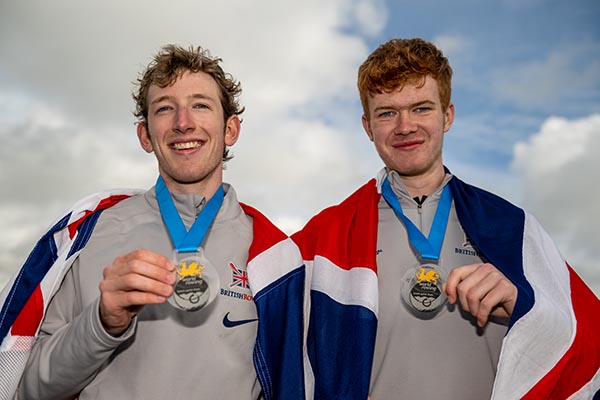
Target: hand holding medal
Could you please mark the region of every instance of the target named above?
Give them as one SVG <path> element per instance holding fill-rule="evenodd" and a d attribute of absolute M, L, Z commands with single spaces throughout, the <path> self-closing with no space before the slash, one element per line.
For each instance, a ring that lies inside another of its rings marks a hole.
<path fill-rule="evenodd" d="M 483 328 L 491 315 L 507 325 L 515 307 L 518 291 L 515 285 L 501 272 L 494 265 L 487 263 L 480 263 L 461 266 L 454 269 L 448 278 L 445 287 L 450 303 L 460 302 L 463 309 L 477 318 L 478 325 Z"/>
<path fill-rule="evenodd" d="M 116 258 L 111 265 L 104 268 L 103 273 L 103 278 L 99 286 L 101 294 L 99 308 L 101 322 L 106 331 L 113 335 L 119 335 L 127 329 L 133 319 L 140 311 L 144 305 L 164 303 L 173 292 L 172 287 L 175 277 L 175 267 L 170 259 L 160 254 L 147 250 L 140 249 Z"/>

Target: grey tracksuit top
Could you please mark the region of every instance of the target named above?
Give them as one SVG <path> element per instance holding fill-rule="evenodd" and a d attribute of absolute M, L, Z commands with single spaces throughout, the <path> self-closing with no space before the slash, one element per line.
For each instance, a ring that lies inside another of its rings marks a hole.
<path fill-rule="evenodd" d="M 251 219 L 242 211 L 232 187 L 226 184 L 224 202 L 203 244 L 206 256 L 219 272 L 220 285 L 216 299 L 207 307 L 195 312 L 181 311 L 168 304 L 145 305 L 125 334 L 117 338 L 109 336 L 101 326 L 98 313 L 99 289 L 103 268 L 112 263 L 115 258 L 137 249 L 149 249 L 171 258 L 174 249 L 161 217 L 153 188 L 143 194 L 127 199 L 102 213 L 88 243 L 66 276 L 43 321 L 40 336 L 35 344 L 17 395 L 18 399 L 72 398 L 79 392 L 79 399 L 216 399 L 258 399 L 260 388 L 252 362 L 252 354 L 257 328 L 256 311 L 249 287 L 233 277 L 234 269 L 245 271 L 249 248 L 253 236 Z M 203 198 L 197 195 L 174 195 L 174 202 L 188 230 L 203 204 Z M 248 320 L 239 326 L 234 322 Z"/>
<path fill-rule="evenodd" d="M 379 283 L 379 316 L 370 392 L 372 400 L 395 399 L 444 399 L 477 400 L 490 398 L 501 346 L 507 327 L 492 321 L 482 329 L 477 327 L 475 318 L 461 309 L 460 305 L 446 305 L 445 310 L 432 319 L 424 320 L 410 314 L 402 303 L 400 291 L 401 280 L 407 269 L 417 267 L 420 263 L 410 245 L 404 225 L 383 198 L 379 201 L 379 215 L 377 253 L 377 260 Z M 392 188 L 399 199 L 404 213 L 427 238 L 443 187 L 451 177 L 448 173 L 442 185 L 420 205 L 410 196 L 396 172 L 387 174 Z M 470 244 L 459 222 L 452 203 L 448 224 L 441 251 L 441 264 L 449 271 L 454 267 L 481 262 L 478 253 Z"/>

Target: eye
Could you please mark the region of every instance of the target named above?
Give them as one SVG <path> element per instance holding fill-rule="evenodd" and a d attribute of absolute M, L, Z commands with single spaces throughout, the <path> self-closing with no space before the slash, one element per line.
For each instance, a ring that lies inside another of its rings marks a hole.
<path fill-rule="evenodd" d="M 193 108 L 198 109 L 209 109 L 209 106 L 207 104 L 203 103 L 197 103 L 193 105 Z"/>
<path fill-rule="evenodd" d="M 392 111 L 384 111 L 377 114 L 378 119 L 379 118 L 392 118 L 394 116 L 394 112 Z"/>
<path fill-rule="evenodd" d="M 429 111 L 433 108 L 426 106 L 421 106 L 423 107 L 419 107 L 414 110 L 417 113 L 424 113 Z"/>
<path fill-rule="evenodd" d="M 163 106 L 158 106 L 155 111 L 156 114 L 164 113 L 172 109 L 172 107 L 168 105 L 161 105 Z"/>

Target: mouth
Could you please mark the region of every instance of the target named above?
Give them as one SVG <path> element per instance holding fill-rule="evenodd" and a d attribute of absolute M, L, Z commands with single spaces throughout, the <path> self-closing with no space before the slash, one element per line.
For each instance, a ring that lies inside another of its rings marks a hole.
<path fill-rule="evenodd" d="M 194 149 L 202 147 L 202 142 L 198 141 L 188 141 L 190 142 L 185 142 L 171 143 L 170 147 L 175 150 L 185 150 Z"/>
<path fill-rule="evenodd" d="M 411 140 L 413 141 L 409 141 L 397 143 L 392 146 L 395 148 L 401 150 L 411 150 L 416 148 L 420 146 L 423 142 L 424 141 L 416 140 Z"/>

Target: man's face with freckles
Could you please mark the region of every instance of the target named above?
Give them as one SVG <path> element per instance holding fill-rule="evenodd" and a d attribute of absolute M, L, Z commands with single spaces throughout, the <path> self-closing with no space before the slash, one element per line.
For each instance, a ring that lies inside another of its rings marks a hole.
<path fill-rule="evenodd" d="M 138 137 L 143 148 L 148 152 L 154 152 L 158 161 L 160 173 L 169 189 L 181 193 L 190 192 L 184 188 L 213 186 L 220 183 L 222 178 L 222 160 L 224 147 L 234 145 L 239 131 L 239 119 L 234 115 L 224 122 L 224 113 L 217 84 L 211 76 L 203 72 L 194 73 L 184 72 L 172 85 L 162 88 L 152 84 L 148 91 L 148 102 L 149 106 L 147 122 L 138 124 Z"/>
<path fill-rule="evenodd" d="M 363 126 L 370 139 L 374 142 L 377 152 L 388 169 L 397 171 L 401 176 L 418 177 L 428 175 L 440 168 L 443 172 L 442 151 L 444 133 L 450 129 L 454 116 L 454 107 L 451 103 L 446 110 L 442 110 L 437 82 L 432 77 L 427 76 L 422 86 L 422 81 L 412 82 L 407 82 L 402 89 L 387 93 L 378 93 L 368 97 L 368 115 L 363 116 Z"/>

